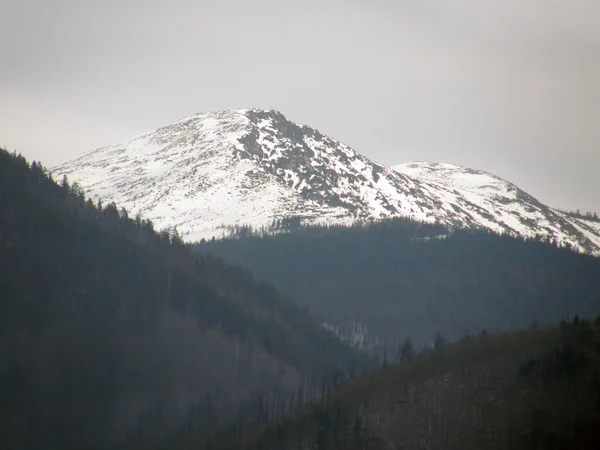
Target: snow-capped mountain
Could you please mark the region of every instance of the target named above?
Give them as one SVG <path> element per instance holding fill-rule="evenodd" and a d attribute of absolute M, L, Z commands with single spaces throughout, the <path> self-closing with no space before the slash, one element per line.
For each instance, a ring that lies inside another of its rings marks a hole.
<path fill-rule="evenodd" d="M 157 228 L 176 227 L 185 240 L 194 241 L 222 234 L 225 226 L 246 224 L 258 228 L 269 225 L 276 219 L 293 216 L 305 223 L 351 223 L 357 220 L 375 220 L 402 216 L 428 222 L 439 222 L 452 226 L 473 226 L 514 233 L 523 236 L 545 236 L 589 252 L 600 252 L 600 223 L 576 218 L 547 207 L 512 184 L 487 173 L 447 164 L 413 163 L 390 168 L 375 163 L 347 146 L 307 126 L 295 124 L 276 111 L 251 109 L 197 114 L 115 146 L 101 148 L 52 169 L 55 178 L 67 175 L 71 182 L 77 181 L 92 197 L 114 202 L 133 213 L 152 219 Z"/>
<path fill-rule="evenodd" d="M 415 162 L 392 167 L 397 171 L 406 175 L 419 182 L 423 190 L 429 194 L 431 200 L 437 202 L 441 222 L 452 224 L 458 227 L 484 227 L 500 233 L 504 232 L 529 237 L 536 236 L 553 239 L 591 253 L 598 253 L 600 246 L 600 222 L 591 218 L 577 217 L 546 206 L 513 184 L 490 173 L 456 165 L 426 162 Z"/>

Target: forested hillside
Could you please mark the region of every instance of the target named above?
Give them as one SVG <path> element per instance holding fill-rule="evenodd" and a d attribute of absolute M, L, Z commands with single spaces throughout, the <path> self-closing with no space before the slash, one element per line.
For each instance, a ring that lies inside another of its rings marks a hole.
<path fill-rule="evenodd" d="M 576 319 L 569 325 L 490 336 L 484 335 L 463 338 L 460 342 L 408 357 L 401 363 L 388 366 L 351 381 L 325 395 L 322 400 L 298 413 L 286 417 L 274 424 L 250 431 L 240 438 L 232 434 L 211 448 L 218 450 L 237 448 L 241 450 L 293 449 L 352 450 L 440 449 L 447 450 L 511 449 L 516 450 L 592 450 L 600 448 L 600 318 L 594 324 Z"/>
<path fill-rule="evenodd" d="M 91 203 L 77 185 L 70 186 L 67 179 L 57 184 L 39 163 L 29 164 L 23 157 L 0 150 L 0 448 L 9 450 L 41 448 L 54 449 L 114 448 L 119 443 L 131 444 L 132 448 L 174 432 L 182 435 L 216 429 L 232 420 L 255 421 L 256 398 L 277 402 L 277 412 L 290 410 L 300 403 L 293 393 L 337 371 L 345 373 L 354 367 L 367 368 L 370 361 L 326 332 L 306 311 L 301 310 L 266 283 L 257 283 L 247 271 L 189 251 L 174 230 L 157 233 L 150 221 L 130 217 L 116 206 Z"/>
<path fill-rule="evenodd" d="M 553 323 L 575 316 L 594 317 L 600 313 L 600 259 L 571 251 L 552 242 L 526 240 L 474 230 L 448 230 L 440 226 L 421 224 L 405 220 L 395 220 L 353 227 L 296 227 L 288 220 L 275 224 L 272 231 L 257 233 L 246 228 L 234 229 L 229 239 L 202 242 L 195 248 L 218 255 L 226 261 L 248 267 L 259 279 L 267 279 L 301 306 L 306 306 L 326 323 L 338 328 L 340 334 L 355 342 L 378 347 L 381 354 L 387 340 L 389 349 L 410 335 L 415 344 L 430 343 L 438 332 L 447 339 L 457 339 L 468 333 L 488 332 L 526 328 L 536 324 Z"/>

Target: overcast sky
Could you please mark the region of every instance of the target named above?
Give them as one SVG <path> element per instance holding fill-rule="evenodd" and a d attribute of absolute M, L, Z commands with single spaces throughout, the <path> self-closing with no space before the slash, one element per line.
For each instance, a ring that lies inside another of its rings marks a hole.
<path fill-rule="evenodd" d="M 292 120 L 313 126 L 379 162 L 389 164 L 426 160 L 456 163 L 491 171 L 517 184 L 547 204 L 564 208 L 600 211 L 600 0 L 210 0 L 177 1 L 151 0 L 0 0 L 0 145 L 41 161 L 49 167 L 98 147 L 116 143 L 197 112 L 250 107 L 278 109 Z"/>

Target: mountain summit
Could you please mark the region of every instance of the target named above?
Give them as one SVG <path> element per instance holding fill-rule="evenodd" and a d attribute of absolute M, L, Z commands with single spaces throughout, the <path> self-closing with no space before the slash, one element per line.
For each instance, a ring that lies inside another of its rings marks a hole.
<path fill-rule="evenodd" d="M 195 114 L 116 146 L 100 148 L 52 169 L 53 175 L 76 181 L 93 197 L 114 202 L 130 211 L 151 219 L 160 228 L 176 226 L 185 240 L 193 241 L 220 235 L 227 226 L 247 224 L 256 227 L 268 226 L 278 219 L 294 216 L 304 223 L 348 224 L 360 220 L 376 220 L 403 216 L 426 222 L 437 222 L 456 227 L 479 227 L 531 237 L 537 236 L 556 240 L 584 251 L 595 253 L 600 251 L 600 223 L 573 217 L 544 205 L 512 184 L 488 173 L 448 164 L 416 163 L 388 167 L 375 163 L 347 146 L 310 127 L 296 124 L 275 110 L 245 109 Z"/>

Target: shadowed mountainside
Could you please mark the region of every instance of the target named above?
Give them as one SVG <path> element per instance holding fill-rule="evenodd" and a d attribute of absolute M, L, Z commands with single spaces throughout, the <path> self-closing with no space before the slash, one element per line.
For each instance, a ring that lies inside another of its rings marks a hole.
<path fill-rule="evenodd" d="M 253 414 L 256 395 L 285 399 L 309 378 L 318 379 L 336 369 L 346 371 L 352 364 L 367 366 L 370 361 L 323 329 L 306 311 L 302 311 L 266 283 L 257 283 L 247 271 L 189 251 L 174 230 L 157 233 L 150 221 L 128 217 L 127 211 L 87 200 L 78 185 L 57 184 L 39 163 L 29 164 L 24 158 L 0 149 L 0 447 L 64 449 L 105 448 L 116 445 L 116 441 L 141 442 L 180 430 L 215 428 L 235 418 Z"/>
<path fill-rule="evenodd" d="M 342 337 L 368 348 L 375 347 L 381 353 L 385 341 L 391 347 L 410 335 L 416 345 L 430 343 L 437 331 L 449 339 L 457 339 L 468 333 L 477 333 L 484 329 L 490 332 L 527 328 L 534 323 L 554 323 L 578 315 L 588 318 L 600 314 L 600 258 L 574 252 L 555 243 L 515 238 L 482 231 L 448 230 L 445 226 L 422 224 L 400 218 L 373 224 L 348 227 L 304 227 L 277 229 L 265 234 L 242 228 L 233 231 L 230 238 L 199 243 L 196 247 L 204 252 L 211 252 L 227 261 L 249 268 L 257 278 L 269 280 L 282 292 L 301 306 L 306 306 L 319 318 L 336 329 Z"/>

